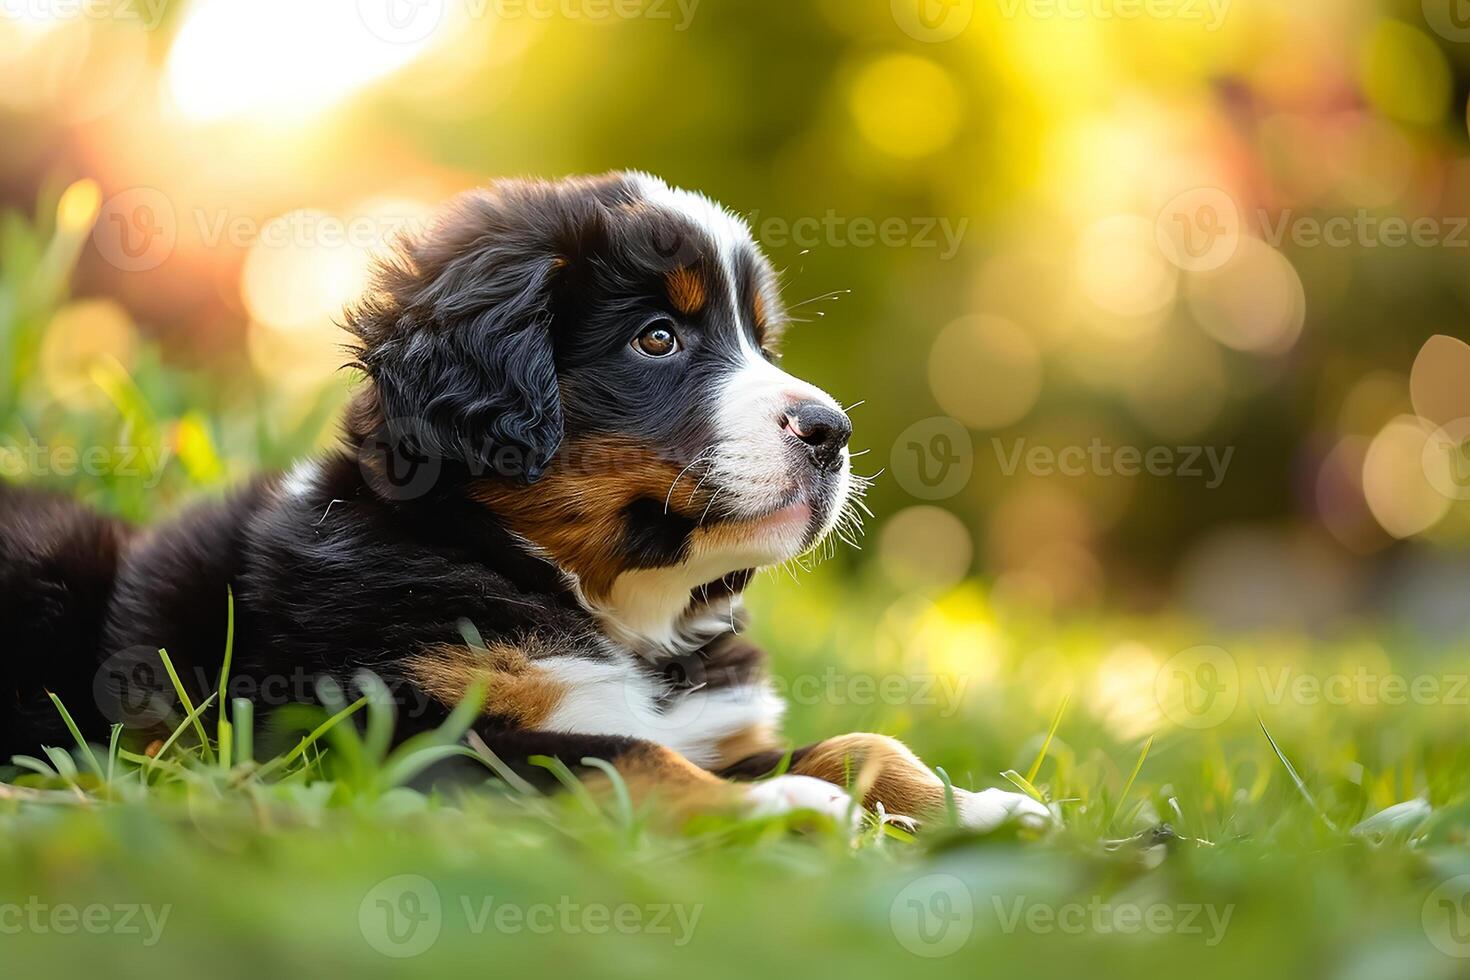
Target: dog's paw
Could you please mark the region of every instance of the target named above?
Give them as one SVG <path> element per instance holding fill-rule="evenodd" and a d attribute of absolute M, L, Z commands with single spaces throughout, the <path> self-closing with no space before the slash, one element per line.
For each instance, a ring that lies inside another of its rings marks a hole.
<path fill-rule="evenodd" d="M 955 801 L 959 823 L 967 828 L 989 833 L 1009 822 L 1027 829 L 1040 831 L 1055 828 L 1059 823 L 1050 809 L 1027 795 L 992 788 L 976 792 L 955 789 Z"/>
<path fill-rule="evenodd" d="M 747 787 L 747 799 L 750 815 L 760 817 L 770 817 L 801 811 L 813 811 L 830 817 L 839 825 L 855 832 L 862 824 L 863 812 L 861 808 L 853 805 L 850 797 L 840 786 L 813 777 L 787 774 L 757 782 Z"/>

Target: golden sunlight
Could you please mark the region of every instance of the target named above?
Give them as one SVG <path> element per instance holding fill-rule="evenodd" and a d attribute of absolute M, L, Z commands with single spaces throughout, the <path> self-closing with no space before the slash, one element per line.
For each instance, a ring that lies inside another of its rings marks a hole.
<path fill-rule="evenodd" d="M 393 17 L 388 3 L 356 3 L 351 0 L 317 0 L 308 4 L 283 0 L 254 0 L 247 4 L 215 0 L 197 0 L 179 31 L 169 55 L 167 70 L 169 91 L 180 110 L 190 119 L 207 120 L 246 116 L 272 122 L 301 121 L 420 57 L 446 33 L 440 8 L 420 5 L 406 20 Z"/>

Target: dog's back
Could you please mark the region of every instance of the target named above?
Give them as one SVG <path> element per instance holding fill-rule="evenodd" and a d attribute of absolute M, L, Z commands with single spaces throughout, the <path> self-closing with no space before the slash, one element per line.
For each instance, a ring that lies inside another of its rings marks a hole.
<path fill-rule="evenodd" d="M 40 732 L 42 743 L 69 747 L 71 739 L 47 692 L 55 693 L 86 730 L 96 730 L 102 723 L 92 686 L 108 602 L 129 528 L 123 523 L 103 517 L 74 502 L 0 483 L 0 765 L 17 752 L 33 750 Z"/>

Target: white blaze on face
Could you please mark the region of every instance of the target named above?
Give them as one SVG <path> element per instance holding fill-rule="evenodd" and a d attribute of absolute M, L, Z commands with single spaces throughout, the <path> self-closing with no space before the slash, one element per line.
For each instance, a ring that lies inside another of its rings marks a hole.
<path fill-rule="evenodd" d="M 720 511 L 759 519 L 789 500 L 801 485 L 815 486 L 820 482 L 781 425 L 785 411 L 799 402 L 814 401 L 841 412 L 838 402 L 820 388 L 786 373 L 767 360 L 750 339 L 749 324 L 741 323 L 742 358 L 717 396 L 716 441 L 708 484 L 718 489 Z M 671 187 L 652 175 L 633 173 L 628 178 L 648 203 L 678 214 L 697 226 L 716 248 L 730 292 L 727 302 L 740 322 L 745 314 L 738 297 L 735 256 L 741 248 L 758 249 L 746 224 L 740 218 L 703 195 Z M 810 544 L 810 521 L 791 520 L 744 527 L 740 539 L 728 534 L 696 535 L 691 556 L 730 550 L 742 552 L 740 567 L 771 564 L 789 559 Z M 820 498 L 804 498 L 813 508 L 824 508 L 818 538 L 834 528 L 851 487 L 848 450 L 843 447 L 837 485 Z"/>
<path fill-rule="evenodd" d="M 776 367 L 751 346 L 745 346 L 741 366 L 733 372 L 717 397 L 716 444 L 710 482 L 722 490 L 721 506 L 724 511 L 759 519 L 791 498 L 798 490 L 818 484 L 817 475 L 782 423 L 789 408 L 804 402 L 815 402 L 840 412 L 840 407 L 827 392 Z M 827 499 L 802 498 L 814 508 L 825 506 L 830 512 L 819 514 L 824 534 L 836 520 L 849 487 L 848 450 L 843 447 L 836 491 Z"/>

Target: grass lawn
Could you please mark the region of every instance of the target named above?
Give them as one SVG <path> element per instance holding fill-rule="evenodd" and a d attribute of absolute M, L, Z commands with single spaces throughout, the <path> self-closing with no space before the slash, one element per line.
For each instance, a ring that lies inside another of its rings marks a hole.
<path fill-rule="evenodd" d="M 296 756 L 255 765 L 237 758 L 251 740 L 237 711 L 232 766 L 204 753 L 192 724 L 152 767 L 93 750 L 105 784 L 81 749 L 45 761 L 55 775 L 13 770 L 0 790 L 0 942 L 8 975 L 214 976 L 451 974 L 648 976 L 935 975 L 1124 976 L 1445 977 L 1470 975 L 1470 817 L 1463 661 L 1368 634 L 1326 642 L 1288 636 L 1204 637 L 1186 622 L 1104 620 L 1060 626 L 998 617 L 975 588 L 885 608 L 882 587 L 844 584 L 834 571 L 819 571 L 798 585 L 769 580 L 757 587 L 758 632 L 774 651 L 793 743 L 845 730 L 899 734 L 961 787 L 1025 782 L 1059 809 L 1064 829 L 1044 840 L 970 836 L 938 827 L 916 837 L 872 823 L 854 844 L 830 827 L 711 820 L 671 834 L 613 800 L 528 796 L 488 775 L 484 789 L 425 794 L 399 785 L 418 759 L 376 757 L 371 724 L 361 738 L 341 724 Z"/>

